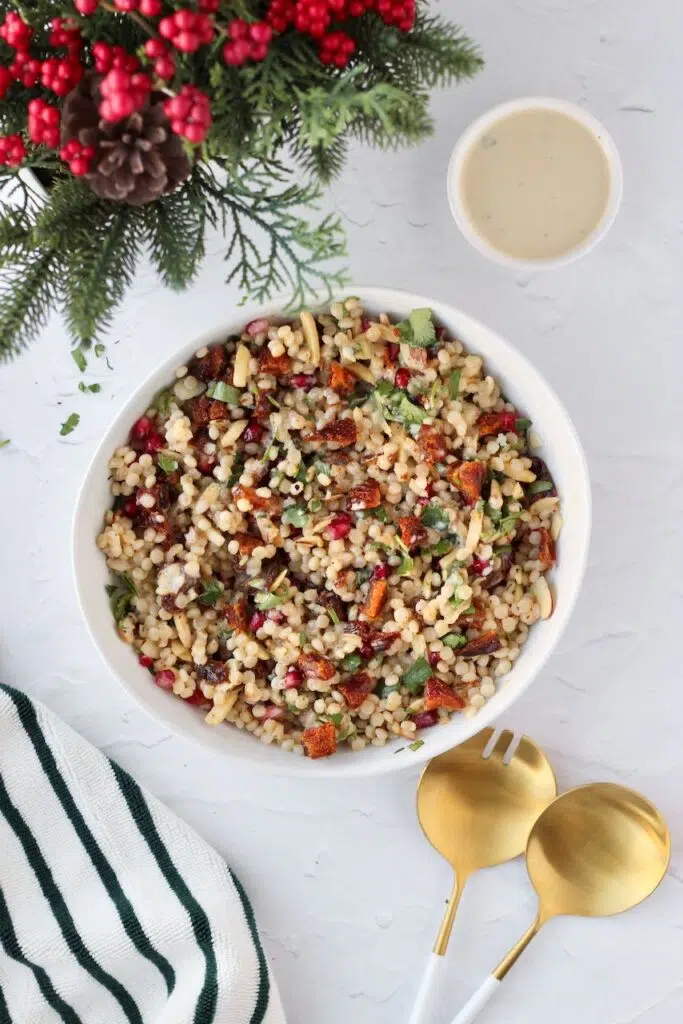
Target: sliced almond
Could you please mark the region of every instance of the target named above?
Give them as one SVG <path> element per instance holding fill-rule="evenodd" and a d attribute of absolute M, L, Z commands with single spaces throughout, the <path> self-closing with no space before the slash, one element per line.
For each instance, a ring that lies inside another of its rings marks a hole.
<path fill-rule="evenodd" d="M 182 645 L 189 649 L 192 645 L 192 634 L 187 617 L 184 613 L 179 613 L 173 616 L 173 619 L 179 639 Z"/>
<path fill-rule="evenodd" d="M 544 576 L 539 576 L 532 586 L 532 591 L 536 599 L 539 609 L 541 619 L 547 619 L 551 616 L 553 609 L 553 600 L 551 591 L 547 581 Z"/>
<path fill-rule="evenodd" d="M 235 387 L 242 388 L 246 387 L 249 375 L 250 351 L 243 343 L 240 343 L 237 348 L 233 376 L 233 384 Z"/>
<path fill-rule="evenodd" d="M 368 383 L 373 384 L 375 383 L 375 377 L 369 367 L 358 363 L 349 364 L 348 368 L 356 376 L 360 379 Z"/>
<path fill-rule="evenodd" d="M 529 510 L 532 514 L 541 516 L 557 509 L 559 502 L 559 498 L 556 496 L 548 496 L 540 498 L 530 505 Z"/>
<path fill-rule="evenodd" d="M 273 582 L 268 589 L 272 592 L 275 592 L 278 588 L 284 581 L 286 578 L 288 573 L 288 569 L 284 569 Z"/>
<path fill-rule="evenodd" d="M 244 420 L 234 421 L 228 429 L 221 439 L 220 443 L 221 447 L 226 448 L 232 447 L 247 427 L 248 422 L 245 418 Z"/>
<path fill-rule="evenodd" d="M 550 533 L 553 541 L 557 541 L 563 525 L 563 517 L 559 512 L 555 512 L 551 519 Z"/>
<path fill-rule="evenodd" d="M 520 459 L 516 458 L 512 458 L 504 464 L 503 471 L 508 478 L 524 483 L 529 483 L 536 480 L 536 475 L 529 469 L 525 467 Z"/>
<path fill-rule="evenodd" d="M 471 514 L 465 544 L 465 548 L 468 554 L 472 554 L 475 550 L 481 537 L 483 522 L 483 509 L 479 507 L 475 507 Z"/>
<path fill-rule="evenodd" d="M 300 316 L 300 320 L 304 337 L 308 345 L 310 354 L 310 361 L 315 366 L 319 365 L 320 361 L 320 346 L 317 326 L 313 315 L 308 311 L 303 311 Z"/>
<path fill-rule="evenodd" d="M 446 570 L 457 560 L 458 556 L 458 549 L 454 548 L 453 550 L 449 552 L 441 558 L 439 564 L 442 570 Z"/>

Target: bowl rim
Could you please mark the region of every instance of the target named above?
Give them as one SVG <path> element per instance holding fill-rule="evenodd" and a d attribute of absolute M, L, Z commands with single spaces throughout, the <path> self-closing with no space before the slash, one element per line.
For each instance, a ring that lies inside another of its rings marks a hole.
<path fill-rule="evenodd" d="M 618 149 L 613 138 L 602 122 L 579 105 L 557 97 L 529 95 L 517 98 L 493 106 L 469 123 L 458 138 L 450 156 L 447 171 L 447 192 L 450 209 L 456 224 L 467 241 L 484 256 L 500 265 L 516 270 L 550 270 L 565 266 L 581 258 L 601 242 L 612 226 L 620 209 L 623 195 L 623 168 Z M 605 208 L 598 222 L 588 236 L 576 246 L 561 255 L 546 259 L 516 257 L 496 248 L 477 231 L 467 212 L 462 198 L 461 181 L 465 159 L 476 139 L 489 127 L 507 115 L 534 109 L 554 110 L 567 115 L 586 128 L 598 143 L 606 158 L 609 175 L 609 193 Z"/>
<path fill-rule="evenodd" d="M 313 779 L 349 779 L 383 775 L 423 765 L 434 757 L 460 744 L 494 722 L 520 697 L 540 674 L 555 649 L 570 619 L 581 591 L 587 563 L 592 523 L 592 496 L 588 466 L 580 439 L 571 418 L 551 385 L 527 357 L 496 331 L 449 303 L 399 289 L 354 284 L 334 291 L 334 295 L 359 296 L 366 307 L 391 309 L 394 302 L 398 308 L 432 307 L 437 319 L 443 316 L 459 320 L 475 331 L 481 330 L 515 358 L 526 378 L 534 381 L 531 390 L 540 388 L 554 407 L 580 470 L 576 491 L 580 493 L 580 513 L 584 524 L 578 561 L 574 562 L 575 582 L 572 593 L 565 595 L 561 611 L 557 609 L 549 623 L 553 623 L 554 633 L 526 677 L 510 685 L 513 668 L 504 687 L 471 718 L 472 728 L 454 744 L 448 724 L 429 732 L 440 739 L 436 744 L 426 744 L 407 761 L 390 757 L 371 761 L 363 757 L 364 751 L 341 757 L 313 759 L 291 755 L 275 763 L 268 760 L 247 759 L 234 750 L 228 740 L 220 751 L 211 750 L 200 736 L 146 703 L 129 680 L 111 663 L 99 639 L 99 631 L 89 610 L 82 585 L 80 524 L 91 481 L 105 453 L 110 456 L 117 429 L 124 424 L 140 396 L 158 387 L 158 378 L 172 374 L 180 359 L 226 335 L 225 319 L 193 340 L 179 345 L 130 392 L 113 416 L 89 460 L 75 504 L 71 525 L 71 565 L 78 604 L 92 642 L 109 671 L 134 702 L 170 733 L 202 749 L 205 753 L 265 774 Z M 286 314 L 287 297 L 278 296 L 268 305 L 235 306 L 234 320 L 244 323 L 252 319 Z M 308 308 L 314 309 L 334 302 L 335 298 L 324 293 L 309 295 Z M 495 362 L 495 358 L 482 353 L 483 359 Z"/>

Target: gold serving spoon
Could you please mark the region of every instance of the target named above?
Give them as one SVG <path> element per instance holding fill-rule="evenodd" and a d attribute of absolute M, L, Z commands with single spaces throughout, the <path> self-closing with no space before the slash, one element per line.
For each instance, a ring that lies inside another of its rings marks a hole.
<path fill-rule="evenodd" d="M 525 735 L 514 748 L 514 735 L 506 729 L 494 740 L 495 730 L 488 728 L 454 749 L 433 759 L 425 769 L 418 788 L 417 806 L 420 823 L 427 839 L 454 869 L 455 879 L 451 895 L 432 955 L 425 971 L 409 1024 L 431 1024 L 436 977 L 442 968 L 459 900 L 467 880 L 476 870 L 497 865 L 523 854 L 532 827 L 543 809 L 556 797 L 557 787 L 554 773 L 544 753 Z"/>
<path fill-rule="evenodd" d="M 613 915 L 632 908 L 652 894 L 664 877 L 670 859 L 670 834 L 662 815 L 647 799 L 626 787 L 609 783 L 594 783 L 572 790 L 556 799 L 540 816 L 530 834 L 526 854 L 528 871 L 539 898 L 539 908 L 536 920 L 456 1017 L 451 1024 L 470 1024 L 533 938 L 547 921 L 559 915 L 596 917 Z"/>

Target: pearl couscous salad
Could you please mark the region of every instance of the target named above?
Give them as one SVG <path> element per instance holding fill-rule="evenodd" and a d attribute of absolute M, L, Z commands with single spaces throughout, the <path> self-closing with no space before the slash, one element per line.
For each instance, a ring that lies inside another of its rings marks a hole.
<path fill-rule="evenodd" d="M 561 523 L 558 494 L 545 463 L 531 453 L 539 442 L 530 423 L 507 400 L 481 360 L 434 322 L 430 309 L 415 309 L 405 321 L 370 315 L 351 297 L 321 314 L 304 313 L 290 323 L 258 318 L 223 343 L 200 349 L 131 429 L 128 442 L 115 451 L 109 463 L 113 503 L 97 541 L 112 574 L 109 596 L 118 632 L 150 674 L 150 683 L 201 709 L 209 725 L 227 724 L 311 758 L 330 755 L 344 745 L 354 751 L 400 738 L 415 750 L 422 731 L 459 714 L 472 714 L 489 699 L 518 656 L 533 624 L 552 615 L 553 599 L 545 574 L 552 567 Z"/>

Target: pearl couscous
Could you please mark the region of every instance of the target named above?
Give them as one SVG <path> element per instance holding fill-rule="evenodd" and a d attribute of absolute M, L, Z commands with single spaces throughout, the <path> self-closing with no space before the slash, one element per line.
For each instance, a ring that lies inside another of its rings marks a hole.
<path fill-rule="evenodd" d="M 531 425 L 508 402 L 481 359 L 433 323 L 430 309 L 415 310 L 401 324 L 365 314 L 358 300 L 350 298 L 320 315 L 305 312 L 294 322 L 251 321 L 242 335 L 198 352 L 132 427 L 128 443 L 115 451 L 109 464 L 113 504 L 97 542 L 114 577 L 108 592 L 120 637 L 133 647 L 153 683 L 202 709 L 210 726 L 226 723 L 298 753 L 326 757 L 343 744 L 355 751 L 400 737 L 416 748 L 420 732 L 459 713 L 472 714 L 489 699 L 518 656 L 532 624 L 552 614 L 553 598 L 545 574 L 553 564 L 561 520 L 558 495 L 544 462 L 530 453 Z"/>

